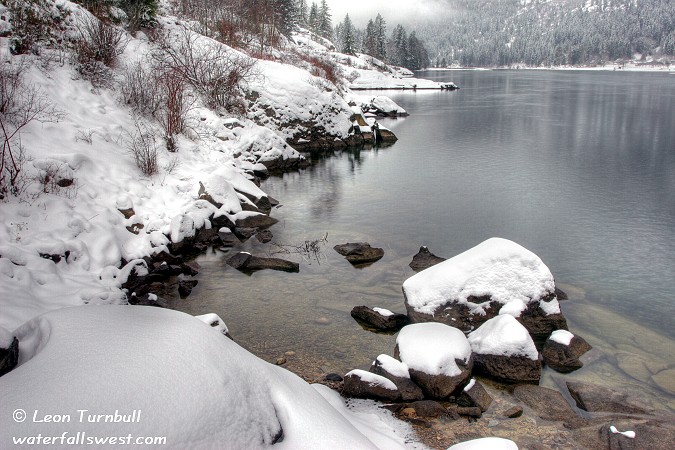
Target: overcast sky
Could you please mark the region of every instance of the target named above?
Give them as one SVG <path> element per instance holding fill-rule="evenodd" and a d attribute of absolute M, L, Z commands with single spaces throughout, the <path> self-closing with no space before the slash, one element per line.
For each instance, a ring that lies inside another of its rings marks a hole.
<path fill-rule="evenodd" d="M 355 27 L 364 28 L 370 18 L 374 18 L 379 12 L 384 18 L 390 31 L 398 22 L 404 25 L 436 18 L 448 13 L 445 0 L 327 0 L 331 12 L 334 25 L 342 21 L 348 12 Z M 320 6 L 320 0 L 315 2 Z M 312 1 L 308 0 L 310 6 Z"/>

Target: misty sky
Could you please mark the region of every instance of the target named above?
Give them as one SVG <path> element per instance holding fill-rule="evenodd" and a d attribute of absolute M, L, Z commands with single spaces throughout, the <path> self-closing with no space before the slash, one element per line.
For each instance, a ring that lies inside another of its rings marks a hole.
<path fill-rule="evenodd" d="M 334 26 L 344 19 L 345 14 L 349 13 L 351 19 L 355 26 L 362 28 L 366 25 L 368 20 L 375 17 L 378 12 L 384 17 L 390 30 L 399 22 L 404 25 L 437 18 L 449 12 L 445 0 L 326 0 L 331 10 Z M 313 2 L 308 0 L 309 5 Z"/>

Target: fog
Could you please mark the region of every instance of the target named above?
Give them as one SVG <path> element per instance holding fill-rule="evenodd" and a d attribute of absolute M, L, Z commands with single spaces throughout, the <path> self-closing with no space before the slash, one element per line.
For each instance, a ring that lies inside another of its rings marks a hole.
<path fill-rule="evenodd" d="M 419 0 L 415 1 L 405 0 L 326 0 L 330 8 L 334 25 L 342 21 L 347 13 L 356 27 L 363 28 L 367 24 L 368 20 L 374 18 L 379 12 L 391 28 L 397 24 L 409 25 L 441 19 L 450 15 L 452 11 L 448 5 L 451 1 L 445 0 Z M 311 1 L 307 1 L 311 6 Z"/>

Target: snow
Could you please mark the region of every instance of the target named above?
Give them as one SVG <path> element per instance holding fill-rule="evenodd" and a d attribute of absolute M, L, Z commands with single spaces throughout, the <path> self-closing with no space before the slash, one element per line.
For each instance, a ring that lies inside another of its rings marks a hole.
<path fill-rule="evenodd" d="M 351 83 L 349 87 L 356 90 L 375 89 L 440 89 L 445 85 L 450 83 L 441 83 L 429 80 L 410 77 L 401 78 L 394 75 L 367 69 L 350 69 L 355 78 Z"/>
<path fill-rule="evenodd" d="M 476 354 L 492 355 L 515 356 L 523 356 L 533 360 L 538 360 L 538 352 L 533 341 L 525 327 L 521 324 L 512 315 L 498 315 L 482 324 L 479 328 L 469 334 L 468 339 L 472 349 Z"/>
<path fill-rule="evenodd" d="M 16 329 L 20 342 L 20 362 L 16 369 L 0 378 L 0 389 L 3 393 L 0 415 L 9 418 L 17 408 L 25 410 L 30 420 L 23 423 L 7 420 L 0 429 L 0 442 L 10 442 L 11 436 L 42 435 L 60 436 L 67 431 L 72 437 L 79 431 L 91 436 L 165 436 L 171 448 L 258 448 L 272 444 L 274 438 L 283 430 L 283 440 L 274 445 L 281 449 L 318 448 L 406 448 L 400 425 L 396 431 L 377 414 L 355 413 L 346 408 L 337 394 L 320 387 L 314 388 L 290 372 L 262 361 L 192 316 L 174 311 L 149 307 L 115 306 L 88 306 L 62 309 L 41 315 Z M 86 414 L 129 414 L 139 410 L 142 418 L 136 423 L 87 423 L 81 423 L 79 410 L 87 410 Z M 47 414 L 71 416 L 71 423 L 33 422 L 33 417 L 40 418 Z"/>
<path fill-rule="evenodd" d="M 636 437 L 636 433 L 633 431 L 628 431 L 620 432 L 614 425 L 610 426 L 610 431 L 614 434 L 622 434 L 622 435 L 627 437 L 633 439 Z"/>
<path fill-rule="evenodd" d="M 410 377 L 408 366 L 400 361 L 388 355 L 384 354 L 380 354 L 372 364 L 378 364 L 388 373 L 396 377 L 409 379 Z"/>
<path fill-rule="evenodd" d="M 575 335 L 566 330 L 556 330 L 551 333 L 549 339 L 566 346 L 569 346 L 571 342 Z"/>
<path fill-rule="evenodd" d="M 14 334 L 2 327 L 0 327 L 0 349 L 8 349 L 9 347 L 12 343 L 14 339 Z"/>
<path fill-rule="evenodd" d="M 401 107 L 388 97 L 384 96 L 376 96 L 369 102 L 370 106 L 375 109 L 387 113 L 395 113 L 399 115 L 404 115 L 407 113 L 406 110 Z"/>
<path fill-rule="evenodd" d="M 484 438 L 476 439 L 457 444 L 450 447 L 446 450 L 518 450 L 518 446 L 512 441 L 508 439 L 493 437 L 488 437 Z"/>
<path fill-rule="evenodd" d="M 395 314 L 391 311 L 387 309 L 376 307 L 374 307 L 373 310 L 382 316 L 388 317 L 393 315 Z"/>
<path fill-rule="evenodd" d="M 472 378 L 468 384 L 464 387 L 463 391 L 467 392 L 471 390 L 475 384 L 476 380 Z"/>
<path fill-rule="evenodd" d="M 477 297 L 490 296 L 492 300 L 505 305 L 504 313 L 514 315 L 518 314 L 532 301 L 538 300 L 555 291 L 554 280 L 550 271 L 537 255 L 510 240 L 499 238 L 492 238 L 452 258 L 431 267 L 407 279 L 402 285 L 408 304 L 420 313 L 433 314 L 436 309 L 449 301 L 465 305 L 475 314 L 484 314 L 485 303 L 472 303 L 468 297 Z M 549 307 L 547 315 L 560 310 L 556 299 L 547 305 L 540 301 L 542 307 Z"/>
<path fill-rule="evenodd" d="M 346 374 L 346 376 L 356 376 L 364 382 L 374 386 L 378 386 L 388 390 L 397 390 L 396 385 L 390 380 L 384 377 L 364 370 L 358 369 L 354 369 Z"/>
<path fill-rule="evenodd" d="M 456 376 L 461 374 L 461 370 L 457 365 L 456 360 L 467 362 L 471 356 L 471 347 L 466 337 L 459 329 L 439 323 L 430 322 L 408 325 L 401 329 L 396 340 L 401 361 L 406 364 L 409 368 L 432 375 L 439 375 Z"/>

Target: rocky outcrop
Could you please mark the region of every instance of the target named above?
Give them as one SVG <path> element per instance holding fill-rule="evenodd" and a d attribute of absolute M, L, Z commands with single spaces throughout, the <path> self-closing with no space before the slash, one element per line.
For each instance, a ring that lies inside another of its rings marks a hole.
<path fill-rule="evenodd" d="M 397 331 L 407 323 L 407 317 L 402 314 L 397 314 L 385 309 L 379 308 L 372 308 L 365 306 L 357 306 L 352 309 L 351 314 L 352 317 L 359 322 L 369 328 L 380 331 Z"/>
<path fill-rule="evenodd" d="M 426 246 L 422 246 L 417 254 L 413 256 L 412 262 L 408 265 L 416 272 L 419 272 L 437 264 L 446 260 L 446 258 L 439 257 L 433 254 Z"/>
<path fill-rule="evenodd" d="M 359 242 L 361 243 L 347 243 L 334 246 L 334 250 L 347 259 L 351 264 L 356 265 L 367 264 L 375 262 L 381 259 L 384 255 L 384 250 L 381 248 L 372 248 L 369 243 Z"/>
<path fill-rule="evenodd" d="M 542 355 L 544 363 L 555 370 L 562 373 L 569 373 L 582 367 L 583 365 L 579 358 L 585 353 L 592 348 L 584 339 L 565 330 L 555 330 L 546 341 L 542 350 Z"/>
<path fill-rule="evenodd" d="M 268 269 L 273 270 L 298 273 L 299 271 L 299 264 L 294 262 L 285 260 L 278 258 L 257 257 L 245 252 L 240 252 L 227 260 L 227 264 L 236 269 L 243 272 L 251 272 Z"/>

